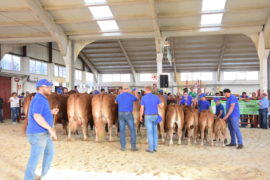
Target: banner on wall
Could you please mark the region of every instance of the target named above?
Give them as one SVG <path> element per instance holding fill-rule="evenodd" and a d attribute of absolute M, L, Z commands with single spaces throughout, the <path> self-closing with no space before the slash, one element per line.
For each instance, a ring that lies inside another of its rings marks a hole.
<path fill-rule="evenodd" d="M 239 100 L 239 102 L 240 114 L 245 115 L 256 115 L 260 114 L 258 112 L 259 106 L 258 104 L 259 100 L 251 100 L 248 102 L 242 101 L 244 100 Z M 216 107 L 215 109 L 216 105 L 214 101 L 213 99 L 211 102 L 212 113 L 213 111 L 215 114 Z M 222 103 L 225 109 L 225 113 L 226 111 L 226 101 L 221 101 L 221 105 Z"/>

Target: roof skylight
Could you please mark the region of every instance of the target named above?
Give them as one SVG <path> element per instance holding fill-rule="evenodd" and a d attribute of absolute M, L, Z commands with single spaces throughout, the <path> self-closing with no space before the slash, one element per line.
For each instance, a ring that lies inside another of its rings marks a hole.
<path fill-rule="evenodd" d="M 94 18 L 102 18 L 113 17 L 113 15 L 110 8 L 108 7 L 110 6 L 96 6 L 94 7 L 89 7 L 89 9 L 91 12 Z"/>
<path fill-rule="evenodd" d="M 226 0 L 203 0 L 202 5 L 202 12 L 206 11 L 217 10 L 221 10 L 225 8 Z"/>
<path fill-rule="evenodd" d="M 100 3 L 104 3 L 107 1 L 105 0 L 85 0 L 83 1 L 87 4 L 93 4 Z"/>
<path fill-rule="evenodd" d="M 102 32 L 103 31 L 110 31 L 119 30 L 118 24 L 117 24 L 115 20 L 106 20 L 102 21 L 97 21 L 98 24 Z"/>
<path fill-rule="evenodd" d="M 201 25 L 206 25 L 217 24 L 221 24 L 223 15 L 223 13 L 219 13 L 217 14 L 203 14 L 201 17 Z"/>

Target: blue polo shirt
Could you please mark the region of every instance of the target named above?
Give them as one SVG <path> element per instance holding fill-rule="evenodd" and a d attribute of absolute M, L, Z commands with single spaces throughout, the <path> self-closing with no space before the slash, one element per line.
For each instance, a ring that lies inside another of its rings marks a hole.
<path fill-rule="evenodd" d="M 268 109 L 269 105 L 269 102 L 267 98 L 266 97 L 262 98 L 259 102 L 263 104 L 261 105 L 259 105 L 259 109 Z"/>
<path fill-rule="evenodd" d="M 50 106 L 47 98 L 43 95 L 39 93 L 37 93 L 32 100 L 30 106 L 28 115 L 28 119 L 27 134 L 34 134 L 48 132 L 48 130 L 40 126 L 36 121 L 33 116 L 35 114 L 39 114 L 43 116 L 43 117 L 52 128 L 53 126 L 53 116 L 51 112 Z"/>
<path fill-rule="evenodd" d="M 147 115 L 151 115 L 158 114 L 158 104 L 161 104 L 161 102 L 158 96 L 151 93 L 149 93 L 147 94 L 142 97 L 140 105 L 144 106 L 144 114 Z"/>
<path fill-rule="evenodd" d="M 225 115 L 224 106 L 221 104 L 217 105 L 216 106 L 216 116 L 218 116 L 219 115 L 221 110 L 222 110 L 222 116 L 221 114 L 220 118 L 224 118 Z"/>
<path fill-rule="evenodd" d="M 133 105 L 134 101 L 137 101 L 137 98 L 133 95 L 129 93 L 125 92 L 123 92 L 123 93 L 117 96 L 116 101 L 118 104 L 118 111 L 121 112 L 132 112 L 133 110 Z"/>
<path fill-rule="evenodd" d="M 209 110 L 210 105 L 209 101 L 205 100 L 204 101 L 200 100 L 198 102 L 199 107 L 199 111 L 201 112 L 205 110 Z"/>
<path fill-rule="evenodd" d="M 229 113 L 228 112 L 230 108 L 231 104 L 235 103 L 235 105 L 234 109 L 232 113 L 229 117 L 229 118 L 234 117 L 235 117 L 239 118 L 240 116 L 240 112 L 238 100 L 236 96 L 232 95 L 228 98 L 227 97 L 226 106 L 226 110 L 227 112 L 225 113 Z"/>
<path fill-rule="evenodd" d="M 187 101 L 183 95 L 180 102 L 180 104 L 184 105 L 191 106 L 192 102 L 192 96 L 188 95 L 187 99 Z"/>

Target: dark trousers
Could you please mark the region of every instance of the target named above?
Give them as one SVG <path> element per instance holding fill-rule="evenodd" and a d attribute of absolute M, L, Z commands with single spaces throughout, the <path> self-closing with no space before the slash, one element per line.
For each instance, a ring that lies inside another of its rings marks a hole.
<path fill-rule="evenodd" d="M 0 108 L 0 121 L 2 124 L 3 120 L 3 109 Z"/>
<path fill-rule="evenodd" d="M 268 109 L 266 108 L 264 109 L 259 109 L 259 116 L 260 128 L 262 128 L 267 129 L 268 127 Z"/>

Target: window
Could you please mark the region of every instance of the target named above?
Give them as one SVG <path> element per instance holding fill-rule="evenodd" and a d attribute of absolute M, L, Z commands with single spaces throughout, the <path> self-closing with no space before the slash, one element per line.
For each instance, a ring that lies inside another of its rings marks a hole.
<path fill-rule="evenodd" d="M 257 71 L 250 71 L 248 72 L 247 72 L 246 76 L 246 80 L 257 80 L 260 78 L 258 76 L 259 72 Z"/>
<path fill-rule="evenodd" d="M 225 6 L 226 0 L 203 0 L 202 5 L 202 11 L 206 11 L 221 10 L 225 8 Z"/>
<path fill-rule="evenodd" d="M 54 65 L 54 76 L 57 77 L 61 77 L 65 78 L 66 76 L 66 68 L 64 66 Z"/>
<path fill-rule="evenodd" d="M 75 70 L 75 79 L 78 80 L 82 80 L 82 71 L 78 70 Z"/>
<path fill-rule="evenodd" d="M 92 73 L 86 72 L 86 81 L 89 82 L 94 82 L 94 77 Z"/>
<path fill-rule="evenodd" d="M 213 73 L 211 72 L 193 72 L 191 73 L 181 73 L 181 81 L 194 81 L 198 80 L 211 81 L 213 80 Z"/>
<path fill-rule="evenodd" d="M 102 77 L 102 81 L 105 82 L 130 82 L 130 74 L 103 74 Z"/>
<path fill-rule="evenodd" d="M 244 71 L 240 72 L 223 72 L 224 78 L 224 80 L 258 80 L 258 71 L 249 71 L 247 72 Z"/>
<path fill-rule="evenodd" d="M 39 61 L 33 60 L 29 60 L 29 72 L 33 74 L 47 75 L 47 63 Z"/>
<path fill-rule="evenodd" d="M 143 82 L 150 81 L 154 81 L 153 77 L 152 79 L 153 74 L 147 73 L 143 73 L 141 74 L 140 75 L 140 81 L 145 81 Z"/>
<path fill-rule="evenodd" d="M 6 54 L 1 61 L 1 67 L 6 70 L 16 71 L 20 71 L 20 64 L 21 58 L 18 56 L 7 54 Z"/>

